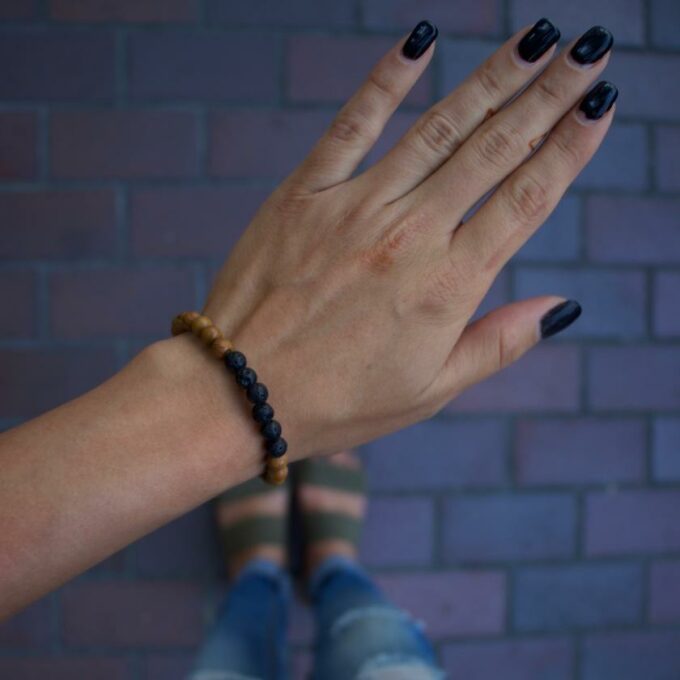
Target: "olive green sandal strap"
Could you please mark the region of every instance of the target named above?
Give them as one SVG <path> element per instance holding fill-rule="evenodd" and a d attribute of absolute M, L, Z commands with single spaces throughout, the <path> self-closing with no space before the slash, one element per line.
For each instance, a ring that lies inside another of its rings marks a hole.
<path fill-rule="evenodd" d="M 268 516 L 251 516 L 238 521 L 227 527 L 220 527 L 219 531 L 224 550 L 228 554 L 235 554 L 249 548 L 265 544 L 286 546 L 287 538 L 287 528 L 283 518 Z"/>
<path fill-rule="evenodd" d="M 362 494 L 366 493 L 366 481 L 364 472 L 362 468 L 355 468 L 333 464 L 321 459 L 316 460 L 307 460 L 300 464 L 298 472 L 298 481 L 304 484 L 327 487 L 336 490 Z"/>
<path fill-rule="evenodd" d="M 296 481 L 300 484 L 323 487 L 338 491 L 357 494 L 363 496 L 366 492 L 366 477 L 363 468 L 334 464 L 321 458 L 306 460 L 300 464 Z M 302 511 L 301 516 L 306 542 L 311 543 L 328 540 L 346 540 L 357 546 L 359 542 L 364 521 L 343 513 L 322 511 L 318 511 Z"/>
<path fill-rule="evenodd" d="M 220 502 L 225 501 L 236 501 L 251 496 L 267 493 L 276 492 L 280 487 L 278 488 L 268 484 L 259 477 L 254 477 L 234 487 L 228 489 L 217 496 L 215 500 Z"/>
<path fill-rule="evenodd" d="M 317 511 L 303 513 L 302 519 L 305 535 L 305 539 L 309 544 L 327 540 L 345 540 L 357 546 L 360 539 L 363 522 L 345 514 Z"/>

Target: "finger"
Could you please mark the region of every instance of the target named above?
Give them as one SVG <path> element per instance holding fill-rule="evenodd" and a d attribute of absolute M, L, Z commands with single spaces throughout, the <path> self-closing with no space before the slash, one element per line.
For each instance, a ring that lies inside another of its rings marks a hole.
<path fill-rule="evenodd" d="M 420 21 L 408 36 L 404 37 L 375 64 L 365 81 L 358 90 L 341 108 L 327 129 L 292 175 L 292 181 L 312 192 L 320 191 L 348 179 L 376 141 L 394 111 L 411 89 L 427 66 L 434 52 L 434 47 L 430 48 L 438 34 L 437 28 L 429 21 Z"/>
<path fill-rule="evenodd" d="M 504 264 L 549 216 L 570 184 L 592 157 L 607 133 L 615 110 L 614 103 L 618 94 L 617 87 L 606 81 L 601 81 L 586 94 L 579 106 L 572 109 L 548 136 L 538 151 L 525 163 L 508 177 L 474 215 L 453 233 L 449 246 L 449 257 L 454 267 L 461 267 L 478 272 L 488 279 L 493 279 Z"/>
<path fill-rule="evenodd" d="M 452 92 L 421 116 L 394 147 L 379 161 L 361 175 L 362 179 L 375 189 L 374 196 L 385 203 L 395 200 L 413 189 L 432 173 L 457 150 L 462 143 L 484 120 L 492 115 L 543 68 L 554 52 L 560 33 L 548 20 L 542 19 L 532 27 L 525 27 L 506 42 Z"/>
<path fill-rule="evenodd" d="M 540 340 L 556 334 L 571 324 L 580 316 L 581 308 L 578 302 L 554 296 L 543 296 L 509 304 L 494 310 L 471 324 L 465 329 L 448 358 L 440 377 L 441 383 L 437 388 L 449 399 L 476 383 L 499 371 L 517 360 Z"/>
<path fill-rule="evenodd" d="M 415 203 L 427 202 L 428 206 L 446 217 L 442 222 L 442 228 L 448 231 L 455 226 L 466 211 L 524 161 L 544 137 L 585 92 L 605 66 L 608 60 L 613 39 L 606 29 L 594 27 L 571 45 L 571 49 L 564 50 L 527 89 L 508 106 L 478 128 L 452 158 L 411 194 Z M 576 61 L 573 55 L 582 53 L 580 44 L 593 41 L 598 49 L 592 55 L 598 58 L 595 62 L 582 64 Z"/>

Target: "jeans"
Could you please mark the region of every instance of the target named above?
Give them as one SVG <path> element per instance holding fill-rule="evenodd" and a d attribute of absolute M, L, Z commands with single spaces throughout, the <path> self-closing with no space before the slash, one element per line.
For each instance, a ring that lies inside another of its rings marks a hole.
<path fill-rule="evenodd" d="M 313 680 L 440 680 L 446 676 L 437 666 L 433 649 L 418 623 L 407 614 L 389 603 L 362 567 L 348 559 L 339 556 L 326 559 L 310 578 L 309 592 L 317 624 Z M 219 608 L 216 620 L 197 658 L 190 680 L 280 680 L 288 678 L 287 623 L 292 594 L 292 585 L 287 572 L 271 561 L 255 559 L 244 568 Z"/>

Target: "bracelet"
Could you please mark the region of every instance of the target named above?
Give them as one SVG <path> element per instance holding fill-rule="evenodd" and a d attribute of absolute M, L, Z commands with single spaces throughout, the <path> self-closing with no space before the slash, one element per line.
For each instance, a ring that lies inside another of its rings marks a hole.
<path fill-rule="evenodd" d="M 257 381 L 257 375 L 253 369 L 247 366 L 246 357 L 234 348 L 232 343 L 223 337 L 222 333 L 208 317 L 195 311 L 187 311 L 174 317 L 172 323 L 172 336 L 191 331 L 212 351 L 217 358 L 223 360 L 227 369 L 234 374 L 236 383 L 245 389 L 247 399 L 253 403 L 252 416 L 260 427 L 260 431 L 264 438 L 266 451 L 265 466 L 261 476 L 266 482 L 275 485 L 281 485 L 288 477 L 287 442 L 281 435 L 281 424 L 273 419 L 274 409 L 267 403 L 268 391 L 265 385 Z"/>

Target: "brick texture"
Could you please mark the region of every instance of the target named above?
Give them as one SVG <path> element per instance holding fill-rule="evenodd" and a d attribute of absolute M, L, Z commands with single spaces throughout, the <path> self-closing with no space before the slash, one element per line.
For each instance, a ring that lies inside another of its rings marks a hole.
<path fill-rule="evenodd" d="M 356 176 L 382 159 L 427 109 L 449 93 L 514 32 L 546 15 L 561 29 L 560 51 L 593 24 L 609 27 L 616 41 L 604 77 L 619 86 L 616 119 L 602 145 L 547 220 L 508 262 L 475 312 L 474 319 L 513 300 L 549 293 L 577 298 L 584 308 L 581 318 L 560 336 L 540 343 L 516 363 L 444 405 L 434 417 L 357 447 L 368 474 L 370 497 L 360 548 L 361 559 L 391 599 L 422 621 L 449 676 L 474 680 L 674 680 L 680 676 L 680 313 L 680 119 L 678 1 L 669 0 L 304 0 L 237 3 L 224 0 L 2 0 L 0 9 L 0 307 L 0 432 L 62 404 L 103 382 L 152 341 L 168 335 L 170 318 L 181 309 L 200 308 L 224 262 L 263 202 L 302 160 L 381 57 L 425 17 L 440 28 L 433 58 L 355 171 Z M 0 678 L 179 680 L 186 676 L 228 583 L 211 507 L 207 503 L 138 540 L 0 625 Z M 292 678 L 305 678 L 312 670 L 315 624 L 308 600 L 296 594 L 291 623 Z M 293 521 L 292 534 L 299 548 L 299 525 Z"/>

